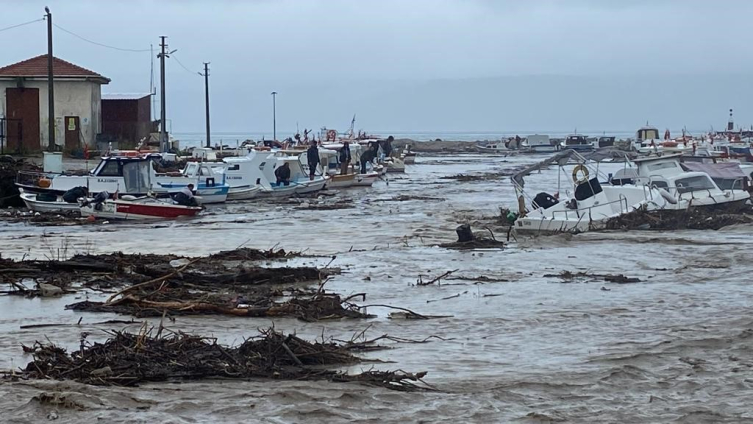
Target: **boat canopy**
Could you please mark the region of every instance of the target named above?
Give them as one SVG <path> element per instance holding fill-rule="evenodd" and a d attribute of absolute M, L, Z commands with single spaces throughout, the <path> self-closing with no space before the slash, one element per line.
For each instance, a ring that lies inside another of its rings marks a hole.
<path fill-rule="evenodd" d="M 713 179 L 739 179 L 747 177 L 738 164 L 729 162 L 714 163 L 689 162 L 685 162 L 680 165 L 687 171 L 694 172 L 702 172 L 708 174 Z"/>

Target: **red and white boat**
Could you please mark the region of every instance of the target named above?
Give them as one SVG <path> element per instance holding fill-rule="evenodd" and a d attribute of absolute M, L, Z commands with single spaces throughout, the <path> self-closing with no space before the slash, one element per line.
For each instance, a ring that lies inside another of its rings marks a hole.
<path fill-rule="evenodd" d="M 108 199 L 101 203 L 85 202 L 80 208 L 80 212 L 82 216 L 94 216 L 95 218 L 129 220 L 170 219 L 175 219 L 181 217 L 192 217 L 198 214 L 203 208 L 196 206 L 186 206 L 177 204 L 169 200 L 165 200 L 148 197 L 133 198 L 132 196 L 124 196 L 116 200 Z"/>

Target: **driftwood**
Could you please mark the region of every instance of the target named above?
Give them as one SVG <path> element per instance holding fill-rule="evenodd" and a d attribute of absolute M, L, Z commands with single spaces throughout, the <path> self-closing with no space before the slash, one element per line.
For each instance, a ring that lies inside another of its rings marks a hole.
<path fill-rule="evenodd" d="M 543 278 L 559 278 L 563 280 L 563 282 L 572 282 L 577 279 L 592 280 L 601 280 L 618 284 L 637 283 L 642 281 L 638 278 L 630 277 L 620 274 L 599 274 L 580 272 L 575 273 L 568 271 L 563 271 L 559 274 L 545 274 Z"/>
<path fill-rule="evenodd" d="M 139 334 L 116 332 L 104 343 L 87 344 L 83 339 L 81 350 L 68 354 L 66 350 L 51 344 L 35 343 L 28 351 L 34 358 L 22 371 L 22 377 L 38 379 L 72 380 L 95 385 L 135 386 L 143 382 L 211 378 L 215 377 L 244 379 L 251 378 L 262 378 L 308 380 L 330 380 L 340 382 L 354 382 L 405 391 L 432 390 L 422 380 L 427 373 L 408 373 L 401 371 L 369 371 L 361 374 L 351 375 L 335 371 L 330 367 L 356 363 L 361 360 L 352 354 L 346 346 L 334 343 L 309 342 L 292 335 L 285 335 L 272 329 L 262 330 L 260 336 L 246 340 L 238 347 L 221 346 L 215 339 L 179 333 L 152 337 L 149 330 L 143 329 Z"/>

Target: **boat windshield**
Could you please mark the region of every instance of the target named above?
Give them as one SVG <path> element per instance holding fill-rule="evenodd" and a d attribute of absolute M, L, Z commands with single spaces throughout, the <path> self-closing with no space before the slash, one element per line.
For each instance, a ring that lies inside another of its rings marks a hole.
<path fill-rule="evenodd" d="M 638 138 L 645 140 L 659 139 L 659 134 L 658 129 L 650 128 L 648 129 L 643 129 L 639 130 L 639 136 Z"/>
<path fill-rule="evenodd" d="M 675 180 L 675 185 L 677 188 L 678 193 L 684 193 L 701 190 L 711 190 L 716 189 L 715 185 L 708 176 L 703 175 L 688 177 Z"/>
<path fill-rule="evenodd" d="M 571 145 L 588 144 L 586 139 L 584 138 L 586 137 L 576 136 L 569 136 L 566 140 L 566 145 Z"/>

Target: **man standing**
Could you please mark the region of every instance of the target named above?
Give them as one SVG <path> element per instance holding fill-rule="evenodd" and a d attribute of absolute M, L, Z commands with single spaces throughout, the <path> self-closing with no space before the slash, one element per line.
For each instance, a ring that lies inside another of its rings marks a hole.
<path fill-rule="evenodd" d="M 378 148 L 376 144 L 369 143 L 365 151 L 361 154 L 360 158 L 360 162 L 361 174 L 366 174 L 366 164 L 373 161 L 376 157 Z"/>
<path fill-rule="evenodd" d="M 311 181 L 313 182 L 317 167 L 320 162 L 319 154 L 316 142 L 312 142 L 307 152 L 307 158 L 309 170 L 309 176 Z"/>
<path fill-rule="evenodd" d="M 339 155 L 339 159 L 341 167 L 340 175 L 348 175 L 348 168 L 351 161 L 351 154 L 349 144 L 346 140 L 343 145 L 343 146 L 340 150 Z"/>

